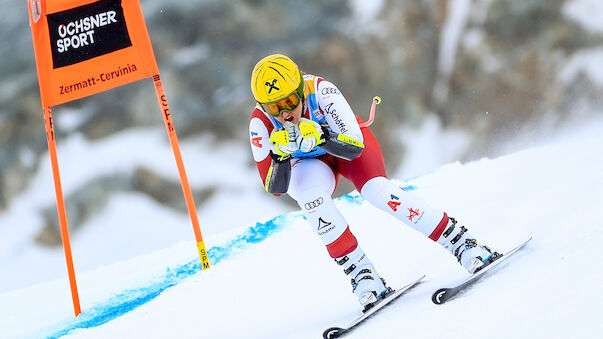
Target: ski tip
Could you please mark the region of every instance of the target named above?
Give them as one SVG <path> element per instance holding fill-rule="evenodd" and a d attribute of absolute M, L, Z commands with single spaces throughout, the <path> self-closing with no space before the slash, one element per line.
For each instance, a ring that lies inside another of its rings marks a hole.
<path fill-rule="evenodd" d="M 433 293 L 432 298 L 433 303 L 437 304 L 438 305 L 442 304 L 447 300 L 444 298 L 447 291 L 447 289 L 446 288 L 442 288 Z"/>
<path fill-rule="evenodd" d="M 426 276 L 427 275 L 423 275 L 417 279 L 409 284 L 403 287 L 402 289 L 416 285 L 420 283 L 422 283 Z"/>
<path fill-rule="evenodd" d="M 344 334 L 346 331 L 345 329 L 337 327 L 331 327 L 323 332 L 323 338 L 326 339 L 330 339 L 337 338 Z"/>

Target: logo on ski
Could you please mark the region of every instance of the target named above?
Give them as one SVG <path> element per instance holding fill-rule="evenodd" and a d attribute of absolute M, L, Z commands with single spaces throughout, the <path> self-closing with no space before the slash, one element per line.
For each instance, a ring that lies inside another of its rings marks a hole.
<path fill-rule="evenodd" d="M 391 200 L 386 204 L 395 212 L 397 212 L 397 208 L 401 205 L 401 203 L 395 200 L 399 200 L 400 199 L 396 196 L 392 194 L 391 196 Z"/>

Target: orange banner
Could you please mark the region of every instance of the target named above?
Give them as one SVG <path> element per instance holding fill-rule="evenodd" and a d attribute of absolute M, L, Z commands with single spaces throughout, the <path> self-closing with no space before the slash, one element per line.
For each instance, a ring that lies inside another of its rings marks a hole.
<path fill-rule="evenodd" d="M 78 316 L 81 312 L 69 237 L 69 229 L 60 178 L 51 107 L 97 93 L 147 77 L 153 77 L 155 89 L 177 165 L 184 195 L 191 219 L 203 268 L 207 270 L 210 266 L 197 217 L 195 204 L 184 166 L 179 145 L 144 19 L 138 0 L 27 0 L 29 4 L 30 23 L 32 34 L 48 143 L 56 195 L 58 215 L 73 301 L 75 315 Z"/>
<path fill-rule="evenodd" d="M 40 87 L 42 106 L 49 107 L 91 95 L 144 78 L 159 74 L 143 15 L 138 0 L 28 0 L 35 55 Z"/>

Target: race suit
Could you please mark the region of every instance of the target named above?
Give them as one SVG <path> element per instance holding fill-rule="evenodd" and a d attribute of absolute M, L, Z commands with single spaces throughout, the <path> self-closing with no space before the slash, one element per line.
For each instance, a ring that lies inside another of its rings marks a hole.
<path fill-rule="evenodd" d="M 336 207 L 331 197 L 341 175 L 349 180 L 367 201 L 394 216 L 435 241 L 439 238 L 448 222 L 448 217 L 443 211 L 432 208 L 414 194 L 404 190 L 387 178 L 382 152 L 375 136 L 368 127 L 360 127 L 362 120 L 354 114 L 349 104 L 336 86 L 330 82 L 318 76 L 306 74 L 304 78 L 304 93 L 302 117 L 314 121 L 323 126 L 330 137 L 342 135 L 363 145 L 361 153 L 348 160 L 328 152 L 328 144 L 320 145 L 306 153 L 297 150 L 286 165 L 288 170 L 290 165 L 290 176 L 284 177 L 286 182 L 283 191 L 296 200 L 311 225 L 325 245 L 331 257 L 339 258 L 353 251 L 358 245 L 357 240 L 350 230 L 348 223 Z M 273 131 L 284 127 L 280 122 L 262 110 L 257 104 L 250 118 L 250 142 L 254 158 L 263 184 L 269 193 L 275 159 L 270 150 L 269 138 Z"/>

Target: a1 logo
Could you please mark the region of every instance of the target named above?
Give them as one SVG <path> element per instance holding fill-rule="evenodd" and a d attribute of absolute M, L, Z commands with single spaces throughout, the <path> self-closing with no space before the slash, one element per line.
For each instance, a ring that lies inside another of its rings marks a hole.
<path fill-rule="evenodd" d="M 391 200 L 386 204 L 395 212 L 397 212 L 397 208 L 402 204 L 398 201 L 400 199 L 396 196 L 392 194 L 391 196 Z"/>

